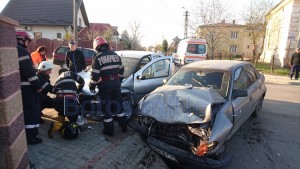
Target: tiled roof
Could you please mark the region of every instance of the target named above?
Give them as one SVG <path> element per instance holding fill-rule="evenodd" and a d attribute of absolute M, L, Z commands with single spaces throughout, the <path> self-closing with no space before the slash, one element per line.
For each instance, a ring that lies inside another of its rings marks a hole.
<path fill-rule="evenodd" d="M 18 21 L 20 24 L 27 25 L 57 25 L 68 26 L 72 25 L 73 19 L 73 0 L 10 0 L 6 6 L 1 13 L 6 16 Z M 87 26 L 89 24 L 86 12 L 84 6 L 83 1 L 80 8 L 83 16 L 84 22 Z"/>
<path fill-rule="evenodd" d="M 111 29 L 115 32 L 112 33 L 115 35 L 119 35 L 118 30 L 117 32 L 117 27 L 115 26 L 111 26 L 110 24 L 106 23 L 90 23 L 89 25 L 91 26 L 87 27 L 86 27 L 81 30 L 78 35 L 79 38 L 83 38 L 88 31 L 91 31 L 104 32 Z"/>

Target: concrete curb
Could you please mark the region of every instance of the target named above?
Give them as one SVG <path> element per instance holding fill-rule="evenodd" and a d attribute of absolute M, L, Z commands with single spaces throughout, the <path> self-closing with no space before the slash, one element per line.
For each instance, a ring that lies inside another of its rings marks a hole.
<path fill-rule="evenodd" d="M 290 85 L 300 86 L 300 80 L 298 80 L 292 79 L 292 80 L 288 77 L 281 76 L 277 76 L 264 74 L 265 78 L 265 82 L 271 84 L 275 84 Z"/>

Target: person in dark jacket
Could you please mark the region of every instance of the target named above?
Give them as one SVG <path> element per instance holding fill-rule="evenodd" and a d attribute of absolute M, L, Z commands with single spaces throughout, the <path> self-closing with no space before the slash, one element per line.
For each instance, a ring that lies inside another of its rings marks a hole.
<path fill-rule="evenodd" d="M 78 105 L 77 98 L 77 93 L 81 91 L 83 89 L 85 82 L 83 78 L 75 73 L 71 71 L 65 71 L 67 72 L 62 72 L 56 81 L 53 89 L 53 93 L 55 93 L 54 104 L 54 108 L 58 113 L 58 122 L 54 123 L 52 122 L 48 131 L 48 137 L 53 139 L 53 135 L 55 131 L 60 131 L 65 121 L 65 116 L 67 117 L 70 123 L 75 123 L 77 120 L 78 115 L 80 110 Z M 77 81 L 78 85 L 77 87 L 76 83 Z"/>
<path fill-rule="evenodd" d="M 45 109 L 46 108 L 53 108 L 53 97 L 52 99 L 49 95 L 48 97 L 48 92 L 53 93 L 53 87 L 51 84 L 50 79 L 50 75 L 54 66 L 52 62 L 46 61 L 42 61 L 39 65 L 37 75 L 40 81 L 40 85 L 42 86 L 41 99 L 41 110 Z M 41 119 L 41 123 L 44 123 L 43 119 Z M 41 114 L 42 116 L 42 113 Z"/>
<path fill-rule="evenodd" d="M 19 67 L 21 83 L 21 88 L 23 107 L 24 119 L 27 144 L 31 145 L 34 144 L 38 144 L 42 142 L 42 139 L 37 137 L 39 127 L 40 123 L 41 113 L 39 94 L 42 90 L 42 87 L 40 86 L 40 82 L 36 74 L 33 64 L 32 60 L 29 53 L 25 48 L 28 47 L 29 43 L 33 37 L 30 33 L 25 31 L 17 30 L 16 33 L 17 43 L 17 47 L 19 63 Z"/>
<path fill-rule="evenodd" d="M 290 75 L 290 79 L 292 79 L 295 71 L 295 80 L 298 80 L 300 68 L 300 50 L 298 47 L 293 54 L 290 61 L 291 70 Z"/>
<path fill-rule="evenodd" d="M 122 108 L 121 84 L 122 78 L 123 80 L 124 67 L 122 64 L 121 58 L 113 51 L 109 50 L 109 46 L 106 40 L 100 37 L 95 38 L 93 43 L 94 49 L 98 52 L 93 59 L 92 64 L 91 81 L 89 85 L 90 91 L 94 93 L 97 85 L 102 101 L 101 107 L 103 114 L 104 112 L 103 123 L 104 128 L 102 133 L 109 136 L 114 136 L 114 125 L 112 115 L 112 113 L 116 114 L 119 124 L 119 125 L 124 133 L 127 129 L 126 120 Z"/>
<path fill-rule="evenodd" d="M 72 71 L 76 73 L 80 72 L 86 68 L 85 60 L 84 56 L 82 52 L 76 48 L 76 42 L 74 41 L 70 41 L 69 43 L 70 51 L 69 49 L 66 53 L 65 61 L 66 65 L 70 71 Z"/>

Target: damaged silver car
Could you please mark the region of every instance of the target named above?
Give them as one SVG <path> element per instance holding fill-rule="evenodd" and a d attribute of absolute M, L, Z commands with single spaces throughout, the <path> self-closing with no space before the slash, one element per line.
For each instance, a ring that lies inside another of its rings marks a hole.
<path fill-rule="evenodd" d="M 265 79 L 263 74 L 260 74 L 249 62 L 236 61 L 214 60 L 209 60 L 192 63 L 182 67 L 168 80 L 164 86 L 158 88 L 143 98 L 139 103 L 138 122 L 137 129 L 144 140 L 157 152 L 168 159 L 186 167 L 197 167 L 220 168 L 231 162 L 232 156 L 225 156 L 225 151 L 226 143 L 231 137 L 251 115 L 255 117 L 260 110 L 266 93 Z"/>

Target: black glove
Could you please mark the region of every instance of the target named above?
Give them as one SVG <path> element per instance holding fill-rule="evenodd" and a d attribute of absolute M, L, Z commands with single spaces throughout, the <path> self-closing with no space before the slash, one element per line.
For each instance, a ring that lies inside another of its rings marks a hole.
<path fill-rule="evenodd" d="M 124 77 L 119 77 L 120 82 L 122 83 L 122 80 L 123 82 Z"/>
<path fill-rule="evenodd" d="M 85 85 L 78 85 L 77 87 L 77 91 L 78 93 L 81 92 L 84 86 Z"/>
<path fill-rule="evenodd" d="M 94 94 L 96 93 L 95 88 L 96 88 L 96 84 L 90 83 L 89 86 L 90 91 Z"/>

